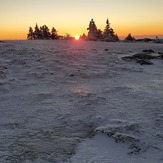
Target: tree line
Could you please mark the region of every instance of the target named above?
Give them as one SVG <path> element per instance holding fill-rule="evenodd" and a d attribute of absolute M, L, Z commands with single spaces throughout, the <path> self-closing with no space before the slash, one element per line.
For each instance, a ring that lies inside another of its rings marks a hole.
<path fill-rule="evenodd" d="M 37 24 L 36 25 L 34 31 L 31 26 L 30 28 L 29 26 L 29 31 L 27 35 L 27 39 L 30 40 L 46 39 L 58 39 L 58 37 L 57 30 L 53 27 L 52 26 L 51 33 L 49 29 L 46 25 L 44 25 L 39 28 Z"/>
<path fill-rule="evenodd" d="M 103 30 L 97 28 L 95 21 L 92 18 L 91 21 L 89 23 L 89 27 L 87 28 L 88 34 L 84 34 L 80 36 L 80 39 L 84 40 L 95 41 L 103 41 L 112 42 L 119 41 L 119 39 L 118 35 L 114 32 L 113 28 L 111 28 L 110 23 L 108 19 L 106 21 L 106 25 L 104 31 L 101 31 Z M 35 28 L 29 27 L 29 31 L 27 35 L 27 39 L 30 40 L 51 39 L 57 39 L 55 40 L 64 39 L 69 40 L 73 38 L 68 34 L 65 36 L 58 35 L 57 31 L 53 26 L 50 32 L 49 28 L 45 25 L 44 25 L 39 28 L 37 24 L 36 24 Z M 130 34 L 124 39 L 127 41 L 133 41 L 136 39 L 130 35 L 132 34 Z"/>
<path fill-rule="evenodd" d="M 106 21 L 106 26 L 103 32 L 102 31 L 101 29 L 98 29 L 96 25 L 94 20 L 92 18 L 89 24 L 89 27 L 87 28 L 88 32 L 88 39 L 94 41 L 98 40 L 105 41 L 111 41 L 111 42 L 115 41 L 119 41 L 119 38 L 117 34 L 116 35 L 114 31 L 113 28 L 110 27 L 110 23 L 108 19 Z"/>

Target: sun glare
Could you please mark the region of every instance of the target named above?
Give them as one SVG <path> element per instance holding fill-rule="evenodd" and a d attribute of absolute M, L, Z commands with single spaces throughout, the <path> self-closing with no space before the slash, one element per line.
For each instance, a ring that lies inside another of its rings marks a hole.
<path fill-rule="evenodd" d="M 78 36 L 75 36 L 75 40 L 79 40 L 80 36 L 76 35 Z"/>

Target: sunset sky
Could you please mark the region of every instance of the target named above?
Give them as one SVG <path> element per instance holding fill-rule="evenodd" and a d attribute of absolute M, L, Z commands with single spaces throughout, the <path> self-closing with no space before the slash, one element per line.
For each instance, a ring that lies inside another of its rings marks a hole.
<path fill-rule="evenodd" d="M 79 35 L 83 33 L 87 33 L 87 28 L 91 19 L 94 18 L 96 23 L 97 27 L 103 30 L 105 26 L 106 20 L 108 17 L 111 23 L 111 26 L 117 34 L 121 37 L 126 36 L 130 32 L 134 37 L 145 35 L 151 36 L 152 35 L 157 36 L 163 35 L 163 0 L 0 0 L 0 39 L 26 39 L 27 34 L 30 26 L 34 27 L 37 22 L 39 26 L 46 24 L 50 29 L 54 26 L 57 30 L 59 34 L 64 35 L 67 33 L 71 34 L 72 36 Z"/>

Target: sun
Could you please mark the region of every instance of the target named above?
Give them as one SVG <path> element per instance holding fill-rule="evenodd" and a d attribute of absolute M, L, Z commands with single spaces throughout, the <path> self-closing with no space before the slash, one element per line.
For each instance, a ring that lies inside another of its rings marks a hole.
<path fill-rule="evenodd" d="M 80 36 L 76 35 L 75 38 L 75 40 L 79 40 Z"/>

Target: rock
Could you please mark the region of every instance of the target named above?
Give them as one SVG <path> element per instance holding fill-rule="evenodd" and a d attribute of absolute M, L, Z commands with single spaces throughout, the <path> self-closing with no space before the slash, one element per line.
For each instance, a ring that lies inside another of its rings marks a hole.
<path fill-rule="evenodd" d="M 139 142 L 141 141 L 137 138 L 127 134 L 121 133 L 117 133 L 112 137 L 114 138 L 116 142 L 130 142 L 128 143 L 132 142 L 130 143 Z"/>
<path fill-rule="evenodd" d="M 138 53 L 132 56 L 122 57 L 123 60 L 137 60 L 142 59 L 142 60 L 146 59 L 149 60 L 158 58 L 158 56 L 154 56 L 147 54 L 142 53 Z"/>
<path fill-rule="evenodd" d="M 137 63 L 140 63 L 142 65 L 152 65 L 153 63 L 151 61 L 142 59 L 137 59 Z"/>
<path fill-rule="evenodd" d="M 151 49 L 146 49 L 142 51 L 144 52 L 151 53 L 155 53 L 155 51 Z"/>
<path fill-rule="evenodd" d="M 105 51 L 109 51 L 106 47 Z"/>
<path fill-rule="evenodd" d="M 149 60 L 158 58 L 159 57 L 148 54 L 144 53 L 146 54 L 142 53 L 138 53 L 134 55 L 130 58 L 133 59 L 148 59 Z"/>
<path fill-rule="evenodd" d="M 142 65 L 149 65 L 153 64 L 150 60 L 154 59 L 158 59 L 161 57 L 157 55 L 153 55 L 149 54 L 149 51 L 152 51 L 150 53 L 154 50 L 144 50 L 147 52 L 142 53 L 138 53 L 133 55 L 133 56 L 122 57 L 122 59 L 128 61 L 135 60 L 136 62 L 141 64 Z"/>
<path fill-rule="evenodd" d="M 163 52 L 158 52 L 158 54 L 159 54 L 161 59 L 163 59 Z"/>

